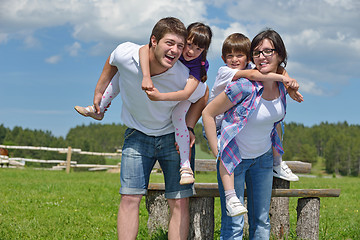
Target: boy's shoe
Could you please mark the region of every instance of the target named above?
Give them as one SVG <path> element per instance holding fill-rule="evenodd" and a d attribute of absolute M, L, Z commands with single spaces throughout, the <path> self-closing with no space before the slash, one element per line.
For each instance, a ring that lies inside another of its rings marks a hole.
<path fill-rule="evenodd" d="M 276 166 L 273 167 L 273 176 L 279 178 L 289 181 L 297 181 L 299 180 L 298 176 L 294 174 L 284 161 L 282 161 L 280 165 Z"/>
<path fill-rule="evenodd" d="M 97 114 L 95 111 L 95 110 L 94 106 L 83 107 L 79 106 L 75 106 L 74 109 L 80 114 L 86 117 L 91 117 L 96 120 L 102 120 L 104 116 L 104 113 Z"/>
<path fill-rule="evenodd" d="M 228 216 L 233 217 L 237 216 L 242 215 L 248 212 L 246 208 L 242 205 L 239 199 L 236 196 L 232 196 L 227 202 L 226 200 L 226 211 Z"/>
<path fill-rule="evenodd" d="M 182 185 L 191 184 L 195 182 L 195 180 L 193 176 L 193 172 L 191 168 L 187 167 L 182 167 L 180 170 L 180 174 L 181 178 L 180 181 L 180 185 Z"/>

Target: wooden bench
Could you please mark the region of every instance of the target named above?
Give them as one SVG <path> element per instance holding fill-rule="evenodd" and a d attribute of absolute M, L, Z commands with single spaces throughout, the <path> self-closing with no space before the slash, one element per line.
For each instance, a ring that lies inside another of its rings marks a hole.
<path fill-rule="evenodd" d="M 289 197 L 298 197 L 297 210 L 297 224 L 296 231 L 299 239 L 318 239 L 319 233 L 320 197 L 339 197 L 340 193 L 340 189 L 290 189 L 290 182 L 278 178 L 274 178 L 270 214 L 270 218 L 272 229 L 272 235 L 281 238 L 289 233 Z M 219 197 L 218 187 L 217 183 L 194 183 L 196 194 L 190 200 L 190 220 L 189 239 L 213 239 L 214 235 L 214 203 L 215 197 Z M 159 228 L 167 231 L 167 227 L 169 218 L 169 214 L 167 202 L 164 196 L 165 187 L 164 183 L 149 183 L 148 194 L 146 197 L 146 206 L 149 213 L 148 228 L 150 233 Z M 294 173 L 309 173 L 311 169 L 311 164 L 300 162 L 286 162 Z M 196 160 L 195 169 L 206 171 L 216 171 L 216 164 L 214 160 Z M 246 216 L 245 221 L 247 222 Z"/>

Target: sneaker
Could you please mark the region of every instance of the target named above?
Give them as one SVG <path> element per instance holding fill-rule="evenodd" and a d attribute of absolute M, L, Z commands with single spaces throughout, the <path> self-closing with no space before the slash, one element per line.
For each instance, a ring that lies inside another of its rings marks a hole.
<path fill-rule="evenodd" d="M 187 167 L 182 167 L 180 170 L 180 174 L 181 178 L 180 181 L 180 185 L 182 185 L 191 184 L 195 182 L 195 180 L 193 176 L 193 172 L 191 168 Z"/>
<path fill-rule="evenodd" d="M 96 120 L 102 120 L 104 116 L 104 113 L 97 114 L 95 111 L 95 110 L 94 106 L 83 107 L 79 106 L 75 106 L 74 109 L 80 114 L 86 117 L 91 117 Z"/>
<path fill-rule="evenodd" d="M 282 161 L 280 165 L 276 166 L 273 167 L 273 176 L 279 178 L 289 181 L 297 181 L 299 180 L 298 176 L 294 174 L 284 161 Z"/>
<path fill-rule="evenodd" d="M 241 204 L 240 200 L 236 197 L 232 197 L 227 201 L 226 202 L 226 211 L 228 216 L 232 217 L 242 215 L 248 212 L 246 208 Z"/>

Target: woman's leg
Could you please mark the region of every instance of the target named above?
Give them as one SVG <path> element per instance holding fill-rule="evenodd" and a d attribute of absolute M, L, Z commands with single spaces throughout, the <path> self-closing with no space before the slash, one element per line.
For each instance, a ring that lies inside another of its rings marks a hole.
<path fill-rule="evenodd" d="M 272 173 L 273 161 L 273 153 L 271 148 L 268 152 L 257 158 L 252 159 L 253 165 L 250 167 L 246 176 L 247 202 L 248 213 L 249 223 L 249 239 L 270 239 L 270 224 L 269 213 L 272 189 L 273 171 Z"/>

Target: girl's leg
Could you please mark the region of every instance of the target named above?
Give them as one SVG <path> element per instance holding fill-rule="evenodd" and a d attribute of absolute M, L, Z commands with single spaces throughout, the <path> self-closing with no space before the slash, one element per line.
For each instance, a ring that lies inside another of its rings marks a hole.
<path fill-rule="evenodd" d="M 104 92 L 102 99 L 100 103 L 100 110 L 102 113 L 106 111 L 104 110 L 108 107 L 113 99 L 120 93 L 119 80 L 119 72 L 117 72 L 114 76 Z"/>
<path fill-rule="evenodd" d="M 189 143 L 190 145 L 190 138 L 185 119 L 186 114 L 192 102 L 185 100 L 187 101 L 182 101 L 177 104 L 174 109 L 172 113 L 172 121 L 175 128 L 175 139 L 179 147 L 180 157 L 180 161 L 181 177 L 180 184 L 188 184 L 194 182 L 193 176 L 189 159 L 190 148 Z M 187 178 L 185 182 L 184 176 Z"/>

